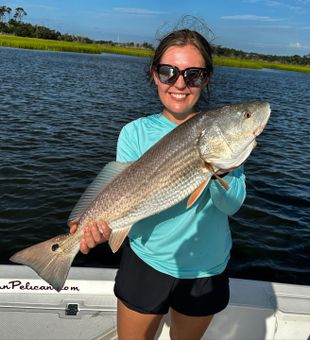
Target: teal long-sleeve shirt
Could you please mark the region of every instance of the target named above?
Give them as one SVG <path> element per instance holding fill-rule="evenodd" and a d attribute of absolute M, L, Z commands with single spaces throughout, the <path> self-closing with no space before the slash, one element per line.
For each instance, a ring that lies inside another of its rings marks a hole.
<path fill-rule="evenodd" d="M 229 260 L 232 243 L 231 234 L 229 226 L 228 216 L 232 215 L 238 211 L 244 201 L 246 193 L 245 182 L 245 176 L 243 172 L 243 166 L 229 173 L 223 178 L 229 185 L 227 192 L 217 180 L 211 180 L 201 196 L 190 208 L 186 208 L 187 199 L 160 213 L 142 220 L 134 225 L 129 234 L 129 240 L 132 250 L 145 262 L 157 270 L 177 278 L 198 278 L 216 275 L 224 271 Z M 123 127 L 118 140 L 117 149 L 117 161 L 128 162 L 138 160 L 152 145 L 177 126 L 161 114 L 154 114 L 131 122 Z"/>

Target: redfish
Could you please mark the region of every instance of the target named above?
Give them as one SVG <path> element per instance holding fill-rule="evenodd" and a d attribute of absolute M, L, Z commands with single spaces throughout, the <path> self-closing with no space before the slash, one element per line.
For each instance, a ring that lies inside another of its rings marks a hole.
<path fill-rule="evenodd" d="M 187 198 L 187 207 L 192 206 L 206 187 L 211 178 L 214 174 L 227 190 L 229 186 L 215 173 L 219 170 L 223 171 L 237 167 L 244 163 L 256 145 L 256 138 L 263 130 L 270 116 L 270 105 L 266 102 L 251 102 L 225 106 L 198 113 L 193 117 L 177 127 L 154 145 L 138 160 L 132 163 L 125 163 L 113 162 L 107 164 L 82 196 L 70 215 L 68 224 L 75 223 L 79 226 L 73 235 L 60 235 L 20 251 L 11 257 L 11 261 L 29 266 L 58 291 L 62 289 L 73 261 L 79 250 L 80 242 L 84 234 L 84 228 L 94 222 L 106 221 L 112 230 L 109 240 L 109 244 L 113 252 L 117 251 L 128 234 L 133 224 L 147 217 L 158 213 L 174 205 Z"/>

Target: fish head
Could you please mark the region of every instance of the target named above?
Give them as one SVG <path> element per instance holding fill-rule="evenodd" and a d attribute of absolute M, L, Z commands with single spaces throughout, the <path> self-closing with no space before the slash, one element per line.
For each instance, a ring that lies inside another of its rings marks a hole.
<path fill-rule="evenodd" d="M 268 121 L 270 114 L 270 105 L 266 102 L 251 102 L 249 103 L 236 104 L 226 106 L 218 110 L 214 111 L 211 126 L 206 127 L 201 136 L 198 143 L 201 156 L 205 162 L 210 163 L 217 169 L 228 169 L 240 166 L 248 157 L 256 145 L 256 137 L 261 134 Z"/>

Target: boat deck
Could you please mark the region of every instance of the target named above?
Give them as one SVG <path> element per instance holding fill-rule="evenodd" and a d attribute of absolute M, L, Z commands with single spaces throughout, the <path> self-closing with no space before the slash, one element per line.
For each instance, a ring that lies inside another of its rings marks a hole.
<path fill-rule="evenodd" d="M 29 339 L 86 339 L 117 339 L 116 330 L 116 299 L 113 294 L 114 280 L 116 269 L 83 268 L 73 267 L 63 290 L 59 293 L 53 290 L 30 269 L 24 266 L 8 265 L 0 265 L 0 339 L 10 340 Z M 228 307 L 222 312 L 216 315 L 203 339 L 226 340 L 274 339 L 279 340 L 310 340 L 310 287 L 306 286 L 237 279 L 231 279 L 231 298 Z M 169 339 L 169 314 L 164 319 L 155 339 Z"/>

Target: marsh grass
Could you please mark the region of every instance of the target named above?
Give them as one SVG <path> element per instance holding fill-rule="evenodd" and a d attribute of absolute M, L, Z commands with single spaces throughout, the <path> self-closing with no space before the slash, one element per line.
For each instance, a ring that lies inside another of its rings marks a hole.
<path fill-rule="evenodd" d="M 128 47 L 117 46 L 105 44 L 91 44 L 72 42 L 50 40 L 42 39 L 21 37 L 5 35 L 0 35 L 0 46 L 9 47 L 31 49 L 69 52 L 88 53 L 98 54 L 103 53 L 108 53 L 128 55 L 134 56 L 149 57 L 154 53 L 151 50 Z M 290 64 L 284 64 L 261 61 L 241 59 L 217 56 L 215 56 L 214 61 L 216 65 L 233 67 L 257 69 L 266 68 L 310 73 L 310 67 Z"/>
<path fill-rule="evenodd" d="M 67 52 L 90 53 L 95 54 L 106 53 L 123 54 L 135 56 L 150 56 L 152 52 L 151 50 L 142 49 L 110 45 L 106 44 L 92 44 L 73 42 L 60 41 L 43 39 L 21 37 L 4 35 L 0 35 L 0 46 L 30 49 L 41 50 L 60 51 Z"/>
<path fill-rule="evenodd" d="M 310 67 L 308 66 L 304 66 L 292 64 L 284 64 L 273 62 L 260 61 L 243 59 L 231 58 L 227 57 L 215 56 L 214 59 L 214 63 L 219 66 L 238 67 L 242 68 L 261 69 L 265 68 L 272 69 L 284 70 L 288 71 L 303 72 L 309 73 L 310 71 Z"/>

